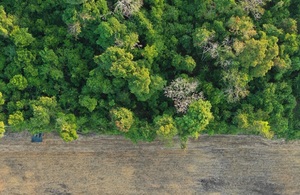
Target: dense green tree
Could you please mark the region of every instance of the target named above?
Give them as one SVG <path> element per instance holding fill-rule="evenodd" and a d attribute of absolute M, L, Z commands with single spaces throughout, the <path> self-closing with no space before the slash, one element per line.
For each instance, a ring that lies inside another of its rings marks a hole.
<path fill-rule="evenodd" d="M 106 21 L 101 22 L 95 31 L 96 34 L 100 36 L 99 37 L 96 43 L 102 47 L 104 49 L 105 49 L 113 45 L 114 45 L 114 43 L 121 45 L 122 45 L 122 38 L 124 38 L 120 35 L 124 35 L 126 28 L 126 26 L 125 25 L 120 23 L 115 17 L 111 17 Z"/>
<path fill-rule="evenodd" d="M 152 141 L 156 136 L 169 140 L 178 135 L 184 144 L 189 136 L 197 137 L 201 132 L 212 134 L 217 133 L 234 133 L 259 134 L 265 137 L 299 138 L 300 119 L 299 115 L 300 87 L 299 32 L 300 14 L 298 0 L 238 0 L 209 0 L 205 1 L 171 0 L 71 0 L 17 1 L 1 0 L 0 8 L 0 136 L 6 125 L 15 130 L 27 129 L 32 133 L 56 130 L 66 142 L 78 139 L 77 131 L 84 134 L 89 132 L 121 134 L 135 142 L 139 140 Z"/>
<path fill-rule="evenodd" d="M 84 96 L 80 98 L 79 102 L 81 106 L 85 107 L 91 112 L 96 108 L 97 104 L 97 99 L 89 97 L 90 96 Z"/>
<path fill-rule="evenodd" d="M 213 116 L 210 110 L 211 106 L 210 102 L 200 99 L 191 103 L 186 114 L 181 117 L 177 117 L 176 120 L 177 125 L 179 130 L 179 135 L 183 137 L 186 137 L 190 135 L 195 138 L 198 138 L 200 132 L 204 130 L 205 128 L 214 117 Z"/>

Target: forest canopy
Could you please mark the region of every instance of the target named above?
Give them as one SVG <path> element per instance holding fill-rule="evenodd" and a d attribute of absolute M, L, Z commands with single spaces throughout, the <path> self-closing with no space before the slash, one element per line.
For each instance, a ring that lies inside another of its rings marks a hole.
<path fill-rule="evenodd" d="M 120 134 L 134 141 L 152 141 L 157 137 L 168 142 L 175 136 L 179 136 L 183 143 L 191 136 L 197 138 L 200 133 L 215 134 L 259 134 L 267 138 L 278 138 L 295 139 L 300 138 L 300 97 L 300 54 L 299 50 L 300 6 L 299 0 L 136 0 L 1 0 L 0 8 L 0 137 L 8 129 L 15 131 L 29 130 L 31 133 L 57 131 L 66 142 L 78 139 L 78 133 Z"/>

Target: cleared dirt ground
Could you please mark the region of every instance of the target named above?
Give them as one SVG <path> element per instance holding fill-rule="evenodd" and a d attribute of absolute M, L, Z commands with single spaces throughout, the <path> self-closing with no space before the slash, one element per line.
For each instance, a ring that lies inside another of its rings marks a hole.
<path fill-rule="evenodd" d="M 43 143 L 30 143 L 30 136 L 25 134 L 21 136 L 12 134 L 0 140 L 0 195 L 28 194 L 33 195 L 71 195 L 133 194 L 172 194 L 186 195 L 190 194 L 229 195 L 300 195 L 300 142 L 286 143 L 282 140 L 272 141 L 253 136 L 216 136 L 212 137 L 202 136 L 196 141 L 190 140 L 187 150 L 180 150 L 178 143 L 171 147 L 166 147 L 160 142 L 133 144 L 129 141 L 119 137 L 100 136 L 96 137 L 82 137 L 73 143 L 65 143 L 55 136 L 46 135 Z"/>

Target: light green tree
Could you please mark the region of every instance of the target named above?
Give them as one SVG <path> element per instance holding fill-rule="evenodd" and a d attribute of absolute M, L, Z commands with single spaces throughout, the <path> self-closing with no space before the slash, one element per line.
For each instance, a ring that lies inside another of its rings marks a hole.
<path fill-rule="evenodd" d="M 166 115 L 166 114 L 164 115 L 155 117 L 154 120 L 155 127 L 156 131 L 156 133 L 160 139 L 161 139 L 164 141 L 171 142 L 173 137 L 177 134 L 178 130 L 177 130 L 175 121 L 173 120 L 172 116 Z"/>
<path fill-rule="evenodd" d="M 9 115 L 8 120 L 8 124 L 14 127 L 18 128 L 24 121 L 23 113 L 21 111 L 18 111 L 14 112 L 15 113 Z"/>
<path fill-rule="evenodd" d="M 17 89 L 19 90 L 23 90 L 27 88 L 28 84 L 27 79 L 23 76 L 21 74 L 17 74 L 19 75 L 16 75 L 12 78 L 10 79 L 10 83 L 9 83 L 12 87 Z"/>
<path fill-rule="evenodd" d="M 0 121 L 0 137 L 1 139 L 4 135 L 5 131 L 5 126 L 3 121 Z"/>
<path fill-rule="evenodd" d="M 253 128 L 258 129 L 256 130 L 260 132 L 260 134 L 269 139 L 273 138 L 274 134 L 275 133 L 271 131 L 271 127 L 270 127 L 268 122 L 266 121 L 254 121 L 253 126 Z"/>
<path fill-rule="evenodd" d="M 16 28 L 11 32 L 11 36 L 16 46 L 24 47 L 29 45 L 35 40 L 33 36 L 29 33 L 28 32 L 28 28 Z"/>
<path fill-rule="evenodd" d="M 13 30 L 14 26 L 14 20 L 15 20 L 14 16 L 10 15 L 6 13 L 3 6 L 0 6 L 0 35 L 5 36 L 3 37 L 8 37 L 12 30 Z"/>
<path fill-rule="evenodd" d="M 112 121 L 114 125 L 119 131 L 123 132 L 127 132 L 129 131 L 131 127 L 134 122 L 133 113 L 128 109 L 123 107 L 120 107 L 110 110 L 110 114 Z"/>
<path fill-rule="evenodd" d="M 63 140 L 67 142 L 72 141 L 78 139 L 77 130 L 76 118 L 75 115 L 71 114 L 65 114 L 61 112 L 57 114 L 56 124 L 56 128 L 57 128 L 60 135 Z"/>
<path fill-rule="evenodd" d="M 5 101 L 4 97 L 3 96 L 2 92 L 0 92 L 0 106 L 3 105 L 4 105 Z"/>
<path fill-rule="evenodd" d="M 95 57 L 94 60 L 107 75 L 111 75 L 116 77 L 123 78 L 127 79 L 127 78 L 131 77 L 136 70 L 136 64 L 133 60 L 133 55 L 125 50 L 121 48 L 115 47 L 108 47 L 105 52 L 100 55 Z"/>
<path fill-rule="evenodd" d="M 210 110 L 211 110 L 211 105 L 209 101 L 205 101 L 205 100 L 200 99 L 198 100 L 193 102 L 189 105 L 187 113 L 181 117 L 177 117 L 176 119 L 176 123 L 178 127 L 179 133 L 180 136 L 185 137 L 191 136 L 195 138 L 198 138 L 200 132 L 204 130 L 205 128 L 209 123 L 214 118 Z"/>
<path fill-rule="evenodd" d="M 129 81 L 128 86 L 131 92 L 132 93 L 136 96 L 138 100 L 142 101 L 146 101 L 149 98 L 150 88 L 149 88 L 151 81 L 149 69 L 145 68 L 140 68 L 135 72 L 133 74 L 129 79 Z"/>

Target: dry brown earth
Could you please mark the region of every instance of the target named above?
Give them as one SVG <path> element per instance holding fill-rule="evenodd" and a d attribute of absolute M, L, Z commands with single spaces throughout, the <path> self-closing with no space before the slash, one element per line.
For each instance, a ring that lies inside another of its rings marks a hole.
<path fill-rule="evenodd" d="M 190 141 L 187 150 L 181 150 L 177 144 L 172 147 L 166 147 L 160 142 L 134 144 L 120 137 L 101 136 L 95 137 L 82 137 L 77 141 L 70 143 L 65 143 L 56 137 L 47 135 L 43 143 L 30 143 L 30 135 L 24 135 L 20 136 L 11 134 L 0 141 L 0 195 L 15 195 L 19 194 L 30 195 L 68 195 L 137 194 L 173 194 L 186 195 L 190 194 L 211 195 L 300 195 L 300 142 L 286 143 L 282 140 L 272 141 L 253 136 L 216 136 L 212 137 L 202 136 L 196 141 Z"/>

